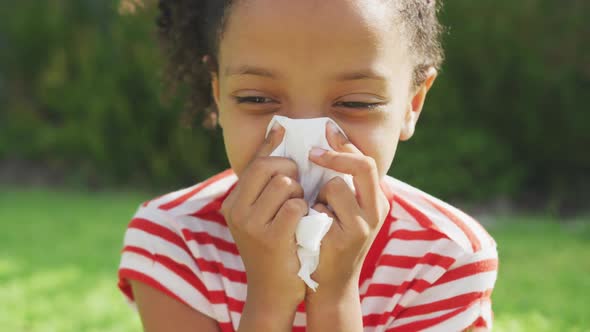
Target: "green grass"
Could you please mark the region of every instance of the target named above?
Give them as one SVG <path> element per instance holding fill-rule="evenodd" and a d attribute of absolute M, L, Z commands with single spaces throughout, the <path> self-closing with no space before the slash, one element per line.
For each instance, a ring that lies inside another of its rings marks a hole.
<path fill-rule="evenodd" d="M 116 274 L 124 232 L 128 222 L 140 202 L 151 197 L 145 194 L 115 192 L 95 194 L 76 192 L 59 192 L 43 190 L 21 190 L 2 188 L 0 193 L 0 326 L 2 331 L 140 331 L 141 327 L 138 316 L 126 303 L 116 286 Z M 513 217 L 499 219 L 487 228 L 496 239 L 500 256 L 499 278 L 492 298 L 495 315 L 495 331 L 590 331 L 590 219 L 561 224 L 546 218 Z"/>

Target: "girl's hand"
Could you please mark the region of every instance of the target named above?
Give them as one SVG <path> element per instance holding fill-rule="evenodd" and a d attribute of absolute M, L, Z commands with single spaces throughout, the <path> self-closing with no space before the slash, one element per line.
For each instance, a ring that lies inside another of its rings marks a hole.
<path fill-rule="evenodd" d="M 245 266 L 248 286 L 247 302 L 256 302 L 266 308 L 276 308 L 296 306 L 305 298 L 305 284 L 297 275 L 299 263 L 296 253 L 297 247 L 294 233 L 299 220 L 308 213 L 308 207 L 303 198 L 303 190 L 298 181 L 298 170 L 295 162 L 287 158 L 268 156 L 282 141 L 285 129 L 280 126 L 275 130 L 271 131 L 254 158 L 244 170 L 236 186 L 224 201 L 221 207 L 221 212 L 226 220 Z"/>
<path fill-rule="evenodd" d="M 358 291 L 358 284 L 361 268 L 367 253 L 385 218 L 391 206 L 380 185 L 377 167 L 373 158 L 364 155 L 334 127 L 328 122 L 326 136 L 329 144 L 336 151 L 326 151 L 321 155 L 310 153 L 310 160 L 319 165 L 342 173 L 351 174 L 356 191 L 356 195 L 340 177 L 335 177 L 324 185 L 320 191 L 314 209 L 326 213 L 334 219 L 334 223 L 322 241 L 320 255 L 320 261 L 317 269 L 311 277 L 319 283 L 317 294 L 308 291 L 308 296 L 317 297 L 323 294 L 334 299 L 340 296 L 345 292 Z M 328 209 L 327 204 L 331 207 L 333 212 Z"/>

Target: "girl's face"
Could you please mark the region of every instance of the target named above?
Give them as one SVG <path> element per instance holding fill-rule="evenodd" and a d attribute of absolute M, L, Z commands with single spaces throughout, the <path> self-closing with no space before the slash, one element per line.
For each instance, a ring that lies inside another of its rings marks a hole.
<path fill-rule="evenodd" d="M 278 114 L 293 118 L 330 117 L 339 124 L 354 145 L 366 155 L 375 159 L 380 177 L 384 176 L 390 167 L 399 141 L 411 137 L 426 93 L 436 75 L 434 70 L 425 84 L 418 90 L 411 88 L 412 68 L 408 46 L 396 23 L 394 12 L 387 4 L 393 1 L 373 0 L 249 0 L 237 2 L 232 9 L 220 43 L 218 63 L 219 72 L 212 75 L 213 95 L 219 111 L 219 123 L 222 128 L 228 159 L 238 178 L 264 140 L 265 130 L 273 115 Z"/>

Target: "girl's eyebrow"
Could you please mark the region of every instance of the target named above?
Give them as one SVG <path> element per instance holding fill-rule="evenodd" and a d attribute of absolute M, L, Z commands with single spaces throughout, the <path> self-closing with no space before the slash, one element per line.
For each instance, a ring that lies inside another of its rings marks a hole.
<path fill-rule="evenodd" d="M 282 76 L 270 70 L 264 68 L 247 65 L 242 65 L 234 67 L 228 66 L 225 71 L 225 76 L 240 75 L 252 75 L 265 77 L 273 79 L 278 79 Z"/>
<path fill-rule="evenodd" d="M 225 76 L 242 75 L 249 75 L 260 76 L 273 79 L 279 79 L 283 76 L 271 70 L 260 67 L 245 65 L 239 66 L 228 66 L 225 71 Z M 331 77 L 332 80 L 337 81 L 364 80 L 368 79 L 373 80 L 387 81 L 386 76 L 376 70 L 370 69 L 365 69 L 356 71 L 339 73 Z"/>

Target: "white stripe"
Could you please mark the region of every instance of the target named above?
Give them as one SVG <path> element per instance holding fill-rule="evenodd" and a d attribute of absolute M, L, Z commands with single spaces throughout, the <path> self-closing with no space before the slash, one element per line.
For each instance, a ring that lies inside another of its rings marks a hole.
<path fill-rule="evenodd" d="M 437 317 L 453 311 L 457 309 L 447 309 L 449 310 L 444 310 L 426 314 L 397 319 L 394 319 L 394 317 L 390 317 L 385 325 L 387 328 L 391 328 L 411 323 L 417 321 L 433 318 Z"/>
<path fill-rule="evenodd" d="M 394 255 L 398 255 L 416 257 L 422 257 L 428 253 L 433 253 L 445 256 L 455 257 L 458 251 L 464 251 L 455 245 L 454 246 L 452 241 L 446 238 L 444 238 L 432 241 L 426 240 L 405 240 L 397 238 L 391 238 L 387 244 L 384 253 Z M 450 247 L 455 250 L 446 249 Z"/>
<path fill-rule="evenodd" d="M 439 229 L 447 234 L 465 248 L 470 248 L 472 252 L 472 245 L 464 232 L 458 227 L 447 217 L 433 207 L 429 203 L 424 201 L 424 196 L 432 201 L 441 205 L 457 216 L 476 236 L 480 242 L 485 245 L 490 244 L 490 237 L 480 224 L 471 217 L 462 211 L 443 201 L 419 189 L 397 179 L 391 177 L 392 190 L 409 203 L 413 205 L 423 213 L 427 215 Z M 391 213 L 403 219 L 414 219 L 404 210 L 398 203 L 393 205 L 398 208 Z"/>
<path fill-rule="evenodd" d="M 412 205 L 429 219 L 431 220 L 433 224 L 437 226 L 437 228 L 459 244 L 465 250 L 471 252 L 473 251 L 472 245 L 465 233 L 450 219 L 445 215 L 440 212 L 429 203 L 423 200 L 421 197 L 417 196 L 407 202 Z"/>
<path fill-rule="evenodd" d="M 473 275 L 435 286 L 429 287 L 421 293 L 417 293 L 409 289 L 407 293 L 408 297 L 401 300 L 400 304 L 407 307 L 425 304 L 442 300 L 472 292 L 484 292 L 489 289 L 493 288 L 497 275 L 496 271 L 489 272 L 483 272 Z M 411 301 L 406 301 L 406 299 Z"/>
<path fill-rule="evenodd" d="M 376 269 L 372 284 L 379 283 L 393 285 L 399 285 L 404 282 L 418 279 L 422 279 L 431 284 L 440 278 L 447 271 L 443 268 L 438 266 L 434 266 L 423 264 L 417 264 L 413 269 L 405 269 L 387 266 L 380 266 Z M 400 300 L 407 302 L 415 298 L 419 293 L 408 289 L 404 294 L 396 293 L 393 297 L 373 296 L 367 296 L 363 298 L 362 306 L 364 314 L 383 314 L 383 312 L 391 312 Z"/>
<path fill-rule="evenodd" d="M 367 278 L 362 284 L 359 288 L 359 294 L 364 295 L 368 289 L 369 286 L 372 282 L 373 284 L 372 278 Z"/>
<path fill-rule="evenodd" d="M 153 254 L 155 253 L 167 257 L 178 264 L 182 264 L 188 267 L 195 276 L 202 280 L 208 289 L 214 291 L 225 290 L 226 295 L 241 301 L 245 301 L 247 290 L 247 286 L 243 283 L 231 281 L 221 273 L 214 273 L 200 270 L 193 257 L 198 257 L 201 255 L 190 256 L 182 249 L 173 243 L 138 229 L 129 228 L 125 240 L 125 244 L 142 248 Z M 216 260 L 212 262 L 218 263 L 227 268 L 227 264 Z"/>
<path fill-rule="evenodd" d="M 480 223 L 471 216 L 459 209 L 447 203 L 429 195 L 431 199 L 438 203 L 447 209 L 465 223 L 465 225 L 470 228 L 484 248 L 490 245 L 495 245 L 494 241 L 489 234 Z"/>
<path fill-rule="evenodd" d="M 404 220 L 406 221 L 408 225 L 414 225 L 414 227 L 410 230 L 422 230 L 425 228 L 417 222 L 414 217 L 407 212 L 401 205 L 394 200 L 392 204 L 393 206 L 391 210 L 391 216 L 392 216 L 400 220 Z M 397 196 L 399 196 L 403 199 L 407 201 L 407 197 L 402 197 L 398 194 Z M 404 227 L 408 227 L 410 226 L 406 226 Z"/>
<path fill-rule="evenodd" d="M 121 262 L 119 268 L 125 268 L 140 272 L 149 276 L 163 285 L 176 295 L 195 309 L 212 318 L 222 322 L 229 322 L 225 304 L 212 305 L 200 292 L 178 275 L 161 264 L 146 257 L 132 252 L 123 252 Z"/>
<path fill-rule="evenodd" d="M 230 311 L 229 316 L 230 314 L 231 320 L 231 321 L 234 331 L 236 331 L 238 330 L 241 317 L 241 313 Z"/>
<path fill-rule="evenodd" d="M 199 210 L 212 201 L 225 193 L 237 179 L 237 175 L 233 174 L 227 176 L 212 183 L 211 183 L 197 193 L 181 204 L 169 210 L 171 212 L 175 215 L 191 214 Z"/>
<path fill-rule="evenodd" d="M 219 238 L 231 243 L 235 243 L 235 242 L 228 227 L 215 222 L 209 221 L 204 220 L 196 217 L 190 216 L 179 216 L 176 218 L 181 228 L 193 232 L 205 232 L 214 237 Z"/>
<path fill-rule="evenodd" d="M 146 207 L 152 208 L 156 208 L 160 205 L 174 200 L 189 192 L 198 186 L 200 183 L 196 184 L 188 187 L 179 189 L 172 192 L 169 192 L 164 194 L 159 197 L 153 199 L 148 203 Z M 143 205 L 139 207 L 143 207 Z"/>
<path fill-rule="evenodd" d="M 306 326 L 306 314 L 298 311 L 296 311 L 294 320 L 293 325 L 296 326 Z"/>
<path fill-rule="evenodd" d="M 492 306 L 492 302 L 488 299 L 482 299 L 481 304 L 481 316 L 485 321 L 488 329 L 491 331 L 493 327 Z"/>
<path fill-rule="evenodd" d="M 211 261 L 223 262 L 224 266 L 228 268 L 241 271 L 246 271 L 240 256 L 218 249 L 212 244 L 199 245 L 196 241 L 191 239 L 188 242 L 180 232 L 184 229 L 187 222 L 186 219 L 173 218 L 165 211 L 148 208 L 144 208 L 136 213 L 136 217 L 146 219 L 156 224 L 166 228 L 178 235 L 187 245 L 192 254 L 198 257 Z M 208 233 L 213 237 L 221 238 L 231 243 L 235 243 L 228 229 L 226 227 L 226 234 L 223 236 L 223 226 L 217 227 L 213 225 L 215 223 L 202 221 L 197 218 L 190 218 L 191 223 L 200 223 L 203 231 Z M 215 230 L 215 232 L 209 232 L 209 230 Z M 197 226 L 191 227 L 196 228 Z"/>
<path fill-rule="evenodd" d="M 398 285 L 406 281 L 410 281 L 416 279 L 423 279 L 429 283 L 433 283 L 445 273 L 447 270 L 439 266 L 434 266 L 423 264 L 418 264 L 411 269 L 408 269 L 383 265 L 378 266 L 372 279 L 372 284 L 383 284 Z"/>
<path fill-rule="evenodd" d="M 205 280 L 207 288 L 213 290 L 221 290 L 225 291 L 226 295 L 234 299 L 244 302 L 246 301 L 247 289 L 247 284 L 238 282 L 231 281 L 220 273 L 215 273 L 203 271 L 203 276 Z"/>
<path fill-rule="evenodd" d="M 212 244 L 199 244 L 194 240 L 189 240 L 186 245 L 190 248 L 191 252 L 198 252 L 202 258 L 211 261 L 222 262 L 224 266 L 228 268 L 240 271 L 245 271 L 245 266 L 243 265 L 243 261 L 240 256 L 223 250 L 220 250 Z"/>
<path fill-rule="evenodd" d="M 480 250 L 473 254 L 466 255 L 462 258 L 457 260 L 454 264 L 449 267 L 449 271 L 450 270 L 469 264 L 485 260 L 494 259 L 498 260 L 498 255 L 496 247 L 486 247 Z"/>
<path fill-rule="evenodd" d="M 439 332 L 456 331 L 460 331 L 466 328 L 472 324 L 477 318 L 481 310 L 479 302 L 476 302 L 466 310 L 438 324 L 422 331 L 427 332 Z"/>
<path fill-rule="evenodd" d="M 392 178 L 392 186 L 395 188 L 394 191 L 404 191 L 407 193 L 415 193 L 412 195 L 422 195 L 428 198 L 432 201 L 442 206 L 458 217 L 458 219 L 465 223 L 466 226 L 475 234 L 482 246 L 493 245 L 496 243 L 481 224 L 471 216 L 460 209 L 446 202 L 423 191 L 397 179 Z"/>

